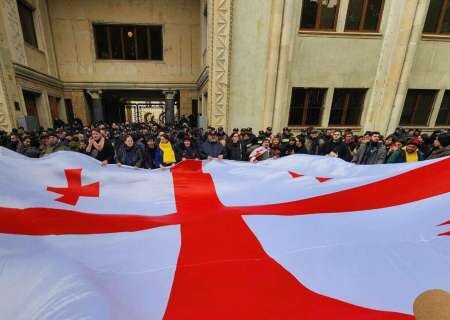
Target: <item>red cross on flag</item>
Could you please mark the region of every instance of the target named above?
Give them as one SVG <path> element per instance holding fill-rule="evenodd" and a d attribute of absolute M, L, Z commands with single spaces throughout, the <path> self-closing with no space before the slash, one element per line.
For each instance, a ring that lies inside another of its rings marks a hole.
<path fill-rule="evenodd" d="M 169 170 L 142 170 L 113 166 L 103 167 L 94 159 L 72 152 L 59 152 L 40 160 L 29 159 L 5 149 L 0 150 L 0 319 L 55 320 L 68 319 L 256 319 L 413 320 L 412 307 L 416 296 L 429 289 L 450 289 L 450 158 L 408 164 L 357 166 L 333 158 L 298 155 L 254 164 L 228 161 L 186 161 Z"/>

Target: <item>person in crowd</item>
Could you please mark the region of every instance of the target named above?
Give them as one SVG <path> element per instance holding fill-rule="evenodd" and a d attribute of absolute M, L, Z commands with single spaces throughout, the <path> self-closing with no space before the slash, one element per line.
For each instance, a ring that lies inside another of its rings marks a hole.
<path fill-rule="evenodd" d="M 270 145 L 270 157 L 276 159 L 280 158 L 282 154 L 282 146 L 280 138 L 277 136 L 272 138 L 272 141 Z"/>
<path fill-rule="evenodd" d="M 351 155 L 350 151 L 347 146 L 343 141 L 342 139 L 342 135 L 340 130 L 335 130 L 332 135 L 332 137 L 330 141 L 325 142 L 321 150 L 321 155 L 331 156 L 332 157 L 336 157 L 346 161 L 350 161 L 351 159 Z"/>
<path fill-rule="evenodd" d="M 300 137 L 296 143 L 296 149 L 295 153 L 298 154 L 309 154 L 308 150 L 306 148 L 305 143 L 305 139 L 306 138 L 302 137 L 301 138 Z"/>
<path fill-rule="evenodd" d="M 397 151 L 402 148 L 402 145 L 400 141 L 397 141 L 397 139 L 394 135 L 393 137 L 392 135 L 391 140 L 386 150 L 386 146 L 385 145 L 386 153 L 385 163 L 392 163 L 392 157 L 395 153 Z"/>
<path fill-rule="evenodd" d="M 169 167 L 175 164 L 176 162 L 176 156 L 175 151 L 171 144 L 169 135 L 164 133 L 160 136 L 160 141 L 157 147 L 155 154 L 155 158 L 154 160 L 156 167 L 162 168 Z"/>
<path fill-rule="evenodd" d="M 384 163 L 386 156 L 386 150 L 384 144 L 380 140 L 380 132 L 370 132 L 370 140 L 366 143 L 362 144 L 359 148 L 356 154 L 353 158 L 352 162 L 358 164 L 380 164 Z"/>
<path fill-rule="evenodd" d="M 16 134 L 11 134 L 9 138 L 9 140 L 6 145 L 6 148 L 16 152 L 21 153 L 22 144 L 18 135 Z"/>
<path fill-rule="evenodd" d="M 424 158 L 426 158 L 431 154 L 433 146 L 433 142 L 429 143 L 426 142 L 428 142 L 430 138 L 429 138 L 428 134 L 421 134 L 416 137 L 418 139 L 419 143 L 419 147 L 420 153 L 421 151 L 424 156 Z"/>
<path fill-rule="evenodd" d="M 60 128 L 64 127 L 65 123 L 61 119 L 57 118 L 53 121 L 53 126 L 56 130 L 56 128 Z"/>
<path fill-rule="evenodd" d="M 258 162 L 256 161 L 261 161 L 269 159 L 271 157 L 270 152 L 270 139 L 267 138 L 263 140 L 262 145 L 258 147 L 251 152 L 249 156 L 249 161 L 253 163 Z"/>
<path fill-rule="evenodd" d="M 319 131 L 315 130 L 312 130 L 307 138 L 306 137 L 305 143 L 305 147 L 308 152 L 308 154 L 313 155 L 320 155 L 321 147 L 323 145 L 324 141 L 319 138 Z"/>
<path fill-rule="evenodd" d="M 287 127 L 286 126 L 283 130 L 281 137 L 281 145 L 287 145 L 289 142 L 289 140 L 292 136 L 291 130 Z"/>
<path fill-rule="evenodd" d="M 347 146 L 353 157 L 356 153 L 357 143 L 356 144 L 355 137 L 352 132 L 347 130 L 345 133 L 344 140 L 344 142 Z"/>
<path fill-rule="evenodd" d="M 437 137 L 434 141 L 433 145 L 433 149 L 427 159 L 434 159 L 447 156 L 450 156 L 450 134 L 448 133 L 446 134 L 442 134 Z"/>
<path fill-rule="evenodd" d="M 178 147 L 177 152 L 177 161 L 181 161 L 189 159 L 200 159 L 200 156 L 197 150 L 194 146 L 192 142 L 192 140 L 189 136 L 185 136 L 183 140 L 183 143 Z"/>
<path fill-rule="evenodd" d="M 124 165 L 131 166 L 137 168 L 142 168 L 144 160 L 143 154 L 141 148 L 136 145 L 132 136 L 131 135 L 127 135 L 124 140 L 123 145 L 117 150 L 116 157 L 116 163 L 119 165 Z"/>
<path fill-rule="evenodd" d="M 224 148 L 223 144 L 219 143 L 218 140 L 217 134 L 213 132 L 211 132 L 207 134 L 207 140 L 202 144 L 200 154 L 202 158 L 203 159 L 213 160 L 214 158 L 223 159 L 224 155 Z"/>
<path fill-rule="evenodd" d="M 263 140 L 266 138 L 265 132 L 261 130 L 261 131 L 258 132 L 257 141 L 258 144 L 261 145 Z"/>
<path fill-rule="evenodd" d="M 390 158 L 388 163 L 396 163 L 415 162 L 424 160 L 423 154 L 422 154 L 418 148 L 420 143 L 417 138 L 410 138 L 404 147 L 396 151 Z"/>
<path fill-rule="evenodd" d="M 227 159 L 231 160 L 242 161 L 246 160 L 246 151 L 245 147 L 241 141 L 240 142 L 240 137 L 238 132 L 234 132 L 231 136 L 231 141 L 226 145 L 224 154 L 224 158 Z"/>
<path fill-rule="evenodd" d="M 350 129 L 345 129 L 343 137 L 332 129 L 317 130 L 312 127 L 296 130 L 295 135 L 287 128 L 282 133 L 276 133 L 269 127 L 259 132 L 257 138 L 252 132 L 252 128 L 233 129 L 229 139 L 224 128 L 194 128 L 184 121 L 170 126 L 165 126 L 154 122 L 140 123 L 112 123 L 100 122 L 84 127 L 81 122 L 76 122 L 56 128 L 40 128 L 35 131 L 28 131 L 23 128 L 14 129 L 9 133 L 0 130 L 0 145 L 30 157 L 49 154 L 61 150 L 69 150 L 90 155 L 100 160 L 103 164 L 112 163 L 121 162 L 119 158 L 128 147 L 123 141 L 130 134 L 133 138 L 133 148 L 141 149 L 142 159 L 140 167 L 149 168 L 158 168 L 160 164 L 156 165 L 157 149 L 162 155 L 162 149 L 167 148 L 165 144 L 159 147 L 159 139 L 154 138 L 167 134 L 171 148 L 175 153 L 175 162 L 191 158 L 195 159 L 199 157 L 203 159 L 222 158 L 240 161 L 248 161 L 252 153 L 255 162 L 267 158 L 277 158 L 297 153 L 334 156 L 360 164 L 381 163 L 383 151 L 380 147 L 382 143 L 386 154 L 384 163 L 409 162 L 426 158 L 432 159 L 448 155 L 448 129 L 437 129 L 430 134 L 421 132 L 420 130 L 399 128 L 385 138 L 375 132 L 368 132 L 360 137 L 354 135 Z M 258 152 L 267 149 L 268 154 Z M 258 148 L 257 158 L 253 153 Z M 401 144 L 408 141 L 408 146 Z M 281 143 L 283 138 L 288 140 Z M 264 148 L 268 141 L 269 145 Z"/>
<path fill-rule="evenodd" d="M 68 146 L 70 150 L 70 151 L 79 152 L 80 150 L 80 141 L 78 136 L 76 134 L 69 139 L 67 140 L 71 140 L 68 142 Z M 69 137 L 70 136 L 66 137 L 69 138 Z"/>
<path fill-rule="evenodd" d="M 252 141 L 256 141 L 256 136 L 253 132 L 253 128 L 252 127 L 248 127 L 246 130 L 249 136 Z"/>
<path fill-rule="evenodd" d="M 144 167 L 148 169 L 154 169 L 158 167 L 155 164 L 155 155 L 157 148 L 156 139 L 152 136 L 148 136 L 145 141 L 145 147 L 143 153 L 144 163 Z"/>
<path fill-rule="evenodd" d="M 25 136 L 23 139 L 23 146 L 20 152 L 22 154 L 28 157 L 33 158 L 38 158 L 40 154 L 38 147 L 37 147 L 34 145 L 33 144 L 32 138 L 29 136 Z"/>
<path fill-rule="evenodd" d="M 114 150 L 112 146 L 110 141 L 105 138 L 102 134 L 100 129 L 94 128 L 91 132 L 91 136 L 88 141 L 88 143 L 85 152 L 100 161 L 103 166 L 114 163 Z"/>
<path fill-rule="evenodd" d="M 281 157 L 286 156 L 298 153 L 297 140 L 295 137 L 290 137 L 288 143 L 281 148 Z"/>
<path fill-rule="evenodd" d="M 61 142 L 59 140 L 55 132 L 54 133 L 53 131 L 48 133 L 48 141 L 44 149 L 40 152 L 40 157 L 44 157 L 56 152 L 61 151 L 70 151 L 70 149 Z"/>

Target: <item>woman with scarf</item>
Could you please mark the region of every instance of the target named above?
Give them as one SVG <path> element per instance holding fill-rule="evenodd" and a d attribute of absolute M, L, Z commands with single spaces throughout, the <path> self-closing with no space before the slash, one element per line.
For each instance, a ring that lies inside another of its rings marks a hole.
<path fill-rule="evenodd" d="M 154 161 L 156 166 L 161 168 L 168 167 L 176 163 L 175 151 L 174 150 L 167 134 L 162 134 L 160 138 L 160 142 L 155 153 L 155 159 Z"/>
<path fill-rule="evenodd" d="M 134 140 L 131 135 L 127 135 L 124 140 L 124 142 L 119 148 L 117 152 L 116 159 L 117 165 L 124 165 L 131 166 L 137 168 L 141 168 L 143 163 L 143 155 L 141 150 L 134 142 Z"/>

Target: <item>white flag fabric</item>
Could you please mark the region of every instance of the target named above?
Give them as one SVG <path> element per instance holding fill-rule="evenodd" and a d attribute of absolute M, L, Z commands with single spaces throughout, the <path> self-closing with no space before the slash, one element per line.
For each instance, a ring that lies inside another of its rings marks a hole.
<path fill-rule="evenodd" d="M 450 291 L 450 158 L 406 164 L 356 166 L 335 158 L 299 155 L 255 163 L 227 161 L 185 161 L 170 169 L 147 170 L 111 165 L 102 168 L 99 162 L 85 155 L 69 152 L 59 152 L 42 159 L 30 159 L 0 147 L 0 319 L 48 320 L 73 319 L 352 319 L 411 320 L 414 299 L 423 292 L 435 288 Z"/>

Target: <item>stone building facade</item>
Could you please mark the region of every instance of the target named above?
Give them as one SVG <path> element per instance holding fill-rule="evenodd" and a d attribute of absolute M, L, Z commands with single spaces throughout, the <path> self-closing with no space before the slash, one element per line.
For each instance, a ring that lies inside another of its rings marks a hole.
<path fill-rule="evenodd" d="M 0 129 L 7 130 L 22 125 L 50 127 L 55 119 L 69 121 L 78 117 L 85 123 L 103 119 L 108 121 L 147 120 L 153 115 L 147 110 L 159 110 L 154 115 L 160 115 L 165 106 L 174 104 L 176 116 L 198 113 L 200 125 L 222 126 L 228 129 L 251 126 L 256 129 L 272 126 L 276 130 L 288 126 L 294 129 L 311 126 L 352 128 L 356 131 L 377 130 L 383 133 L 391 132 L 398 126 L 419 127 L 426 131 L 450 125 L 450 1 L 442 0 L 118 0 L 2 0 L 0 7 Z"/>

